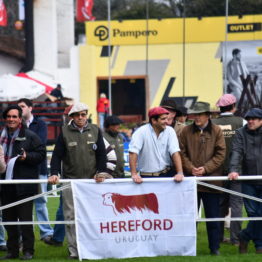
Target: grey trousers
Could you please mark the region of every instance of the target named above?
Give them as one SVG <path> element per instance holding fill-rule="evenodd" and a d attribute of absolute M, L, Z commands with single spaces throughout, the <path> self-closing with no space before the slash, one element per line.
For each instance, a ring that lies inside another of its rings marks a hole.
<path fill-rule="evenodd" d="M 62 196 L 63 198 L 63 204 L 64 220 L 66 221 L 70 220 L 70 221 L 75 219 L 74 214 L 74 208 L 72 192 L 71 186 L 70 188 L 64 189 L 63 192 Z M 66 224 L 68 225 L 65 225 L 66 236 L 68 243 L 68 248 L 70 256 L 77 256 L 78 258 L 78 252 L 77 248 L 76 235 L 75 225 L 74 224 L 72 225 Z"/>
<path fill-rule="evenodd" d="M 224 193 L 221 195 L 220 204 L 220 215 L 221 217 L 225 217 L 228 213 L 229 209 L 230 206 L 231 209 L 231 216 L 232 218 L 237 217 L 242 217 L 243 200 L 241 197 L 230 194 Z M 239 238 L 238 236 L 241 230 L 242 221 L 231 221 L 230 224 L 230 243 L 235 244 L 239 243 Z M 240 192 L 241 192 L 241 182 L 237 181 L 225 181 L 224 187 L 233 191 Z M 224 222 L 221 222 L 220 235 L 220 241 L 223 241 L 224 235 Z"/>

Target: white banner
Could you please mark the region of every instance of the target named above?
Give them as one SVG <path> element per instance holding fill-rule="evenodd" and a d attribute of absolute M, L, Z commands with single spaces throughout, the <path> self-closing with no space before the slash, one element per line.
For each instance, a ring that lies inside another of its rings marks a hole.
<path fill-rule="evenodd" d="M 196 256 L 196 213 L 197 209 L 196 184 L 195 180 L 191 179 L 178 183 L 169 180 L 165 181 L 156 179 L 152 182 L 147 182 L 145 178 L 143 183 L 139 185 L 132 182 L 118 182 L 93 184 L 76 181 L 72 182 L 72 188 L 74 197 L 76 230 L 79 259 L 93 259 L 116 258 L 167 256 Z"/>

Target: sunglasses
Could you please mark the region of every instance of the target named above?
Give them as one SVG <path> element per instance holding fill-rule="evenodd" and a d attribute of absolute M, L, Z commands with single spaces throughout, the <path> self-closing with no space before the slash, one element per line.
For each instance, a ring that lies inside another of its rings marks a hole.
<path fill-rule="evenodd" d="M 82 116 L 80 117 L 86 117 L 88 115 L 85 113 L 74 113 L 74 116 L 78 117 Z"/>

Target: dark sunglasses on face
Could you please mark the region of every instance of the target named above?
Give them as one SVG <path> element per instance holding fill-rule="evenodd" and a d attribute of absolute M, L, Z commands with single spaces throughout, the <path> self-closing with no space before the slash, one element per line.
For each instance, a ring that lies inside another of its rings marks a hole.
<path fill-rule="evenodd" d="M 85 113 L 74 113 L 74 116 L 79 117 L 79 116 L 84 117 L 88 114 Z"/>

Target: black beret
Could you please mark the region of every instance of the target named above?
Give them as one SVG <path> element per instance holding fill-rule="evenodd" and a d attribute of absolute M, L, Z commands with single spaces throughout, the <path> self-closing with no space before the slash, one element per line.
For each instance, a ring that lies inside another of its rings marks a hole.
<path fill-rule="evenodd" d="M 108 116 L 105 120 L 104 125 L 105 128 L 107 128 L 111 125 L 118 125 L 124 122 L 121 120 L 121 119 L 114 115 L 110 115 L 112 116 Z"/>
<path fill-rule="evenodd" d="M 245 119 L 250 118 L 257 118 L 262 119 L 262 109 L 258 108 L 253 108 L 249 110 L 245 115 Z"/>

